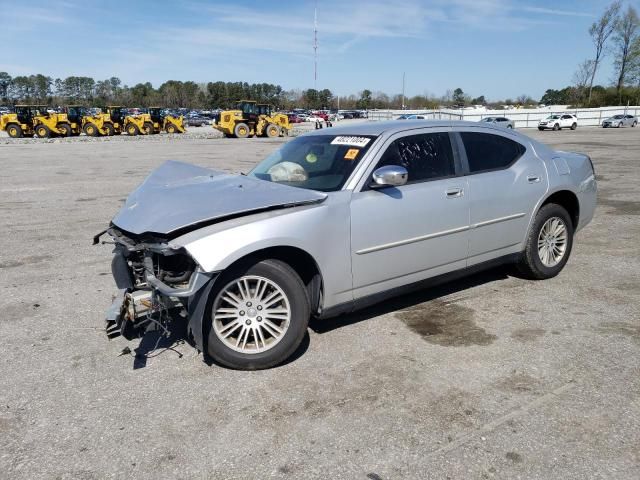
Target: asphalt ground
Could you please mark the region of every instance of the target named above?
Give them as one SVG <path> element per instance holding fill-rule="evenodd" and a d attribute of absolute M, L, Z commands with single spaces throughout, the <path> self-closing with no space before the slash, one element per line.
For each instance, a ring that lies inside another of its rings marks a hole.
<path fill-rule="evenodd" d="M 169 341 L 151 334 L 139 341 L 106 340 L 102 322 L 115 287 L 110 274 L 111 247 L 90 245 L 93 234 L 104 229 L 127 195 L 151 170 L 169 158 L 230 171 L 245 171 L 286 140 L 199 138 L 112 139 L 9 142 L 0 145 L 0 479 L 102 479 L 109 478 L 234 479 L 448 479 L 637 479 L 640 471 L 640 129 L 606 130 L 582 127 L 576 131 L 525 132 L 557 148 L 588 153 L 594 161 L 599 185 L 599 205 L 593 222 L 577 235 L 570 262 L 558 278 L 537 282 L 521 280 L 503 268 L 390 301 L 359 313 L 315 324 L 294 360 L 269 371 L 241 372 L 210 365 L 184 339 L 179 328 Z"/>

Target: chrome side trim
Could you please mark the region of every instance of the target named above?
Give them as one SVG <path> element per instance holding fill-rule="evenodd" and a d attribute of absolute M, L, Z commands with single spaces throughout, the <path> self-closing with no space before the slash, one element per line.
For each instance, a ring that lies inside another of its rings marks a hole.
<path fill-rule="evenodd" d="M 375 246 L 359 250 L 355 252 L 357 255 L 361 255 L 383 250 L 405 245 L 419 242 L 439 237 L 458 233 L 472 229 L 490 225 L 523 217 L 527 214 L 523 213 L 519 213 L 503 217 L 497 218 L 474 224 L 470 226 L 465 226 L 421 236 Z"/>
<path fill-rule="evenodd" d="M 477 223 L 472 225 L 471 228 L 477 228 L 494 224 L 523 217 L 527 214 L 525 213 L 520 213 L 502 217 L 493 219 L 482 222 Z"/>
<path fill-rule="evenodd" d="M 444 231 L 398 241 L 376 246 L 363 249 L 356 251 L 356 254 L 360 255 L 405 245 L 443 236 L 444 236 L 469 230 L 469 226 L 464 226 Z"/>

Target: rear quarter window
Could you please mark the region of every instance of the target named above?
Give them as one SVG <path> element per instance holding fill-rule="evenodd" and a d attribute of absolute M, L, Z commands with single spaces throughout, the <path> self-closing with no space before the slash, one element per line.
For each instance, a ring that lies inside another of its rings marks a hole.
<path fill-rule="evenodd" d="M 464 145 L 469 166 L 470 173 L 477 173 L 508 168 L 520 158 L 526 152 L 526 147 L 518 142 L 502 136 L 487 133 L 467 132 L 461 132 L 462 141 Z"/>

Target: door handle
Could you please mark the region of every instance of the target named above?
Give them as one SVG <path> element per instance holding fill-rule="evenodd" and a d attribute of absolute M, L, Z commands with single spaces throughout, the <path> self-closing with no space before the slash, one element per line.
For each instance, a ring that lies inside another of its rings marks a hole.
<path fill-rule="evenodd" d="M 462 197 L 463 195 L 463 189 L 461 188 L 454 188 L 452 189 L 446 190 L 446 197 L 449 198 L 455 198 Z"/>
<path fill-rule="evenodd" d="M 541 179 L 540 178 L 539 176 L 531 175 L 527 177 L 527 181 L 530 183 L 539 183 Z"/>

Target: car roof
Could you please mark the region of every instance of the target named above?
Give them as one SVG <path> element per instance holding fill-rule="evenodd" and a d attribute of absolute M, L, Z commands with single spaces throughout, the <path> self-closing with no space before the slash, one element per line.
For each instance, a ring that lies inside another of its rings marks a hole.
<path fill-rule="evenodd" d="M 410 130 L 422 128 L 455 127 L 486 128 L 494 131 L 503 132 L 497 127 L 489 125 L 481 125 L 477 122 L 444 120 L 409 120 L 401 122 L 393 120 L 391 121 L 369 121 L 352 125 L 340 125 L 324 129 L 314 130 L 304 135 L 369 135 L 378 136 L 384 134 L 393 134 Z"/>

